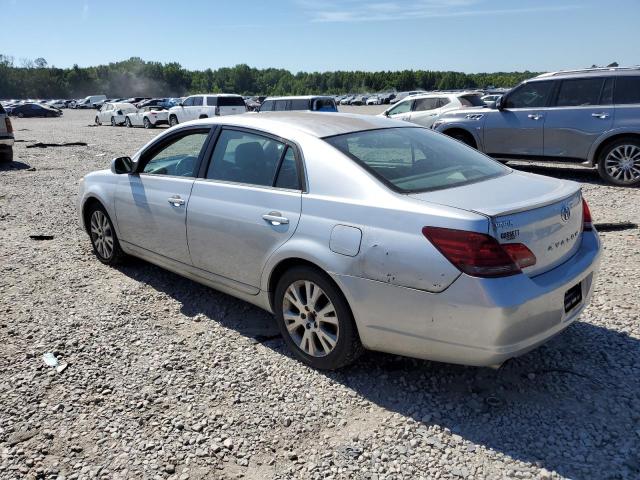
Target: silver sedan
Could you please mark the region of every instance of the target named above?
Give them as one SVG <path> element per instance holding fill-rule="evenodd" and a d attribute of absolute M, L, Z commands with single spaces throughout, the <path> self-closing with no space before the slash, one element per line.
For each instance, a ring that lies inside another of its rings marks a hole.
<path fill-rule="evenodd" d="M 179 125 L 164 132 L 132 156 L 114 159 L 110 170 L 93 172 L 81 181 L 78 203 L 79 216 L 99 260 L 112 266 L 131 254 L 273 312 L 288 346 L 299 359 L 315 368 L 334 369 L 353 361 L 365 348 L 426 359 L 479 366 L 496 365 L 540 345 L 572 323 L 589 302 L 598 268 L 601 246 L 578 184 L 512 170 L 449 137 L 411 124 L 377 117 L 330 113 L 274 112 L 206 119 Z"/>

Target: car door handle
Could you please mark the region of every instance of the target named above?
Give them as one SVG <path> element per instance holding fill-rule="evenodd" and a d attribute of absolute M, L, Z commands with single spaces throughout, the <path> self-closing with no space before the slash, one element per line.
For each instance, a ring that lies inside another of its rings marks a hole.
<path fill-rule="evenodd" d="M 178 195 L 173 196 L 168 198 L 168 202 L 174 206 L 180 206 L 185 204 L 185 200 L 184 200 Z"/>
<path fill-rule="evenodd" d="M 528 117 L 529 119 L 538 120 L 544 117 L 542 116 L 544 115 L 536 114 L 529 114 Z"/>
<path fill-rule="evenodd" d="M 601 113 L 592 113 L 591 116 L 596 118 L 603 119 L 607 119 L 609 116 L 610 115 L 604 112 L 599 112 Z"/>
<path fill-rule="evenodd" d="M 281 225 L 284 224 L 288 224 L 289 222 L 288 218 L 283 217 L 280 212 L 277 212 L 273 211 L 262 216 L 263 219 L 268 222 L 275 226 Z"/>

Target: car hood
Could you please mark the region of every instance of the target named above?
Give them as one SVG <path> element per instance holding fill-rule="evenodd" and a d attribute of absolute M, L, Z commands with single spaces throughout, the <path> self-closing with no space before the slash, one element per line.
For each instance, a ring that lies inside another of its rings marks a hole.
<path fill-rule="evenodd" d="M 479 213 L 490 217 L 514 213 L 544 206 L 575 194 L 580 188 L 577 183 L 570 181 L 557 179 L 539 175 L 511 170 L 508 174 L 488 180 L 452 188 L 422 193 L 409 194 L 410 197 L 427 202 L 439 204 Z"/>

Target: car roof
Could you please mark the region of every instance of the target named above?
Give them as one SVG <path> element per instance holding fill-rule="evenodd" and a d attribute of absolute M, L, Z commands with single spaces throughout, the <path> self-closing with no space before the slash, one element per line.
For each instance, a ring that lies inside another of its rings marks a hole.
<path fill-rule="evenodd" d="M 452 97 L 456 97 L 468 95 L 480 95 L 480 93 L 476 91 L 460 91 L 458 92 L 437 92 L 414 94 L 406 97 L 401 101 L 408 100 L 413 100 L 427 98 L 431 98 L 435 97 L 437 98 Z"/>
<path fill-rule="evenodd" d="M 327 95 L 304 95 L 300 96 L 280 96 L 266 97 L 265 100 L 297 100 L 325 98 L 329 99 L 333 99 L 334 97 Z"/>
<path fill-rule="evenodd" d="M 614 68 L 604 68 L 600 69 L 588 69 L 580 71 L 562 71 L 545 73 L 525 81 L 539 81 L 561 79 L 574 79 L 583 78 L 623 76 L 640 76 L 640 68 L 622 68 L 618 69 Z"/>
<path fill-rule="evenodd" d="M 188 123 L 193 125 L 202 124 L 212 125 L 221 123 L 232 126 L 252 128 L 272 133 L 286 138 L 292 130 L 316 137 L 321 138 L 355 132 L 388 128 L 421 128 L 420 126 L 406 122 L 372 115 L 365 115 L 342 113 L 324 112 L 288 111 L 280 112 L 262 112 L 258 115 L 254 113 L 227 116 L 197 120 Z"/>

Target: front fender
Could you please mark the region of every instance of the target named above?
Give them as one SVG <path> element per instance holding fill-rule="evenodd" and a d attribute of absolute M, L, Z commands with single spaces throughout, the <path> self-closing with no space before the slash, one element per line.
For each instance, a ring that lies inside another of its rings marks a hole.
<path fill-rule="evenodd" d="M 472 124 L 461 121 L 453 121 L 444 123 L 438 126 L 435 131 L 445 134 L 446 130 L 457 129 L 463 130 L 472 135 L 478 147 L 477 149 L 484 153 L 483 130 L 483 123 L 476 121 Z"/>
<path fill-rule="evenodd" d="M 115 191 L 118 181 L 117 176 L 109 172 L 105 171 L 103 172 L 95 172 L 86 176 L 81 182 L 81 188 L 78 197 L 77 205 L 80 224 L 81 228 L 86 232 L 86 227 L 83 214 L 85 206 L 89 200 L 94 199 L 100 202 L 107 212 L 111 220 L 117 235 L 120 236 L 115 210 Z"/>

